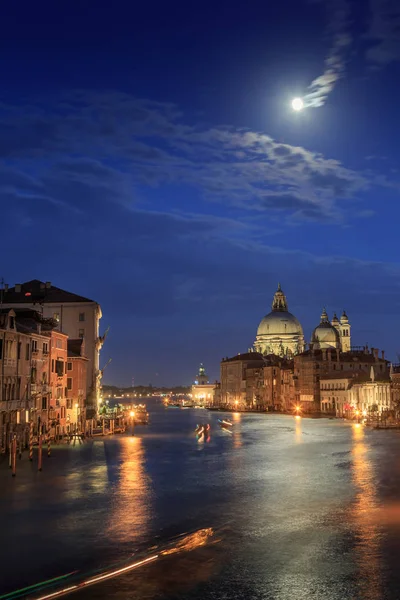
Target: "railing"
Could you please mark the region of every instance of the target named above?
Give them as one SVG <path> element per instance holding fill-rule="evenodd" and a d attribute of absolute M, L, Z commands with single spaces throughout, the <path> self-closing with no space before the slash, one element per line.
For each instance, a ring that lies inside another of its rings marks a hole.
<path fill-rule="evenodd" d="M 16 359 L 12 358 L 4 358 L 3 360 L 4 366 L 15 367 L 16 363 Z"/>

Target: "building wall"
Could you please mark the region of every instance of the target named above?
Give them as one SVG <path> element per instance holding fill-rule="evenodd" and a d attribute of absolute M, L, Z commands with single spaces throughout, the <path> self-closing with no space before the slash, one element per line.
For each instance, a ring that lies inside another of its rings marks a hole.
<path fill-rule="evenodd" d="M 85 302 L 69 303 L 62 304 L 58 303 L 46 303 L 42 305 L 44 318 L 56 318 L 59 323 L 59 329 L 69 337 L 75 339 L 83 336 L 85 340 L 85 348 L 88 361 L 86 385 L 88 400 L 94 395 L 93 402 L 97 399 L 99 391 L 100 382 L 97 378 L 99 375 L 99 361 L 100 351 L 102 343 L 99 337 L 99 324 L 101 316 L 101 310 L 99 305 L 94 302 Z M 24 304 L 12 304 L 13 308 L 30 308 L 37 310 L 38 306 L 34 304 L 22 303 Z M 80 320 L 80 314 L 84 314 L 84 321 Z"/>
<path fill-rule="evenodd" d="M 361 412 L 365 411 L 366 413 L 376 412 L 380 415 L 392 409 L 391 396 L 390 382 L 378 381 L 371 381 L 366 383 L 354 384 L 350 389 L 349 400 L 351 405 L 357 408 Z"/>
<path fill-rule="evenodd" d="M 51 335 L 39 335 L 32 332 L 31 339 L 31 395 L 33 412 L 32 417 L 36 428 L 38 424 L 42 423 L 47 431 L 49 419 L 49 413 L 51 393 L 50 380 Z"/>
<path fill-rule="evenodd" d="M 75 427 L 78 422 L 82 428 L 85 417 L 85 403 L 84 403 L 86 392 L 87 369 L 88 361 L 85 357 L 67 357 L 67 371 L 66 375 L 67 379 L 66 388 L 67 386 L 67 392 L 66 396 L 67 400 L 66 404 L 67 412 L 67 424 L 72 425 Z"/>
<path fill-rule="evenodd" d="M 221 405 L 243 409 L 249 406 L 253 399 L 250 396 L 249 387 L 246 382 L 247 378 L 247 370 L 253 368 L 259 368 L 264 365 L 264 361 L 255 354 L 254 358 L 250 353 L 242 358 L 238 357 L 233 359 L 229 359 L 221 361 Z"/>
<path fill-rule="evenodd" d="M 50 338 L 50 382 L 51 394 L 49 416 L 51 422 L 56 422 L 59 434 L 67 433 L 66 391 L 67 383 L 67 336 L 59 331 L 52 331 Z"/>
<path fill-rule="evenodd" d="M 335 378 L 331 379 L 321 379 L 320 383 L 321 411 L 330 414 L 340 417 L 346 416 L 349 411 L 350 402 L 349 391 L 349 387 L 351 384 L 351 379 L 343 376 L 343 377 L 339 379 Z"/>
<path fill-rule="evenodd" d="M 11 431 L 15 430 L 16 426 L 22 426 L 29 422 L 31 405 L 30 396 L 31 358 L 31 345 L 30 336 L 18 333 L 14 328 L 10 330 L 0 330 L 1 347 L 0 370 L 0 435 L 1 447 L 5 447 L 7 437 Z"/>

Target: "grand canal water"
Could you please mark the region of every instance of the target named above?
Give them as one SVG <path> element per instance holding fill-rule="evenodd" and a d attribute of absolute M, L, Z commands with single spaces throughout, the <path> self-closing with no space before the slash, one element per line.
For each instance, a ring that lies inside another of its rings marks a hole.
<path fill-rule="evenodd" d="M 399 599 L 400 593 L 400 432 L 375 431 L 330 420 L 295 419 L 288 416 L 258 415 L 235 415 L 232 435 L 218 429 L 217 414 L 199 410 L 166 409 L 154 400 L 149 404 L 151 425 L 136 430 L 136 434 L 100 439 L 82 446 L 55 448 L 50 459 L 45 458 L 42 474 L 24 458 L 18 464 L 18 473 L 14 481 L 5 465 L 0 465 L 0 589 L 3 593 L 75 570 L 82 574 L 108 568 L 109 564 L 157 552 L 151 546 L 163 546 L 179 534 L 212 527 L 208 542 L 192 550 L 170 554 L 136 570 L 75 593 L 71 598 L 160 599 L 255 599 L 288 600 Z M 211 421 L 210 442 L 198 443 L 193 432 L 197 422 Z"/>

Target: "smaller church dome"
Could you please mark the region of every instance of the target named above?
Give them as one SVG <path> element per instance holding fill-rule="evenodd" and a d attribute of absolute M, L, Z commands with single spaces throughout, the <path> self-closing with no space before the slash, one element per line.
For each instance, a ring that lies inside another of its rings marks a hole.
<path fill-rule="evenodd" d="M 338 318 L 335 312 L 331 322 L 332 325 L 339 325 L 339 323 L 340 323 Z"/>
<path fill-rule="evenodd" d="M 313 349 L 336 349 L 340 348 L 340 338 L 339 334 L 337 330 L 329 321 L 329 319 L 325 309 L 324 309 L 321 315 L 321 321 L 319 325 L 315 328 L 312 335 L 311 342 Z"/>
<path fill-rule="evenodd" d="M 349 322 L 348 317 L 345 311 L 343 309 L 343 312 L 340 319 L 340 323 L 345 324 L 347 324 Z"/>

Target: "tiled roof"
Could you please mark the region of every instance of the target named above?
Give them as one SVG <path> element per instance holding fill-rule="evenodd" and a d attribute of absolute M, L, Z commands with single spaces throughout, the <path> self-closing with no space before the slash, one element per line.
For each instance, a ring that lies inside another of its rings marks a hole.
<path fill-rule="evenodd" d="M 80 302 L 95 302 L 87 298 L 61 289 L 52 285 L 46 288 L 46 283 L 36 279 L 21 284 L 21 291 L 19 292 L 15 291 L 15 287 L 10 288 L 4 292 L 3 305 L 25 303 L 29 304 L 36 303 L 57 303 Z"/>
<path fill-rule="evenodd" d="M 246 352 L 248 353 L 239 354 L 233 357 L 229 358 L 225 358 L 222 362 L 246 361 L 263 361 L 263 356 L 261 353 L 255 352 Z"/>

